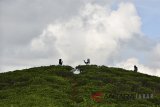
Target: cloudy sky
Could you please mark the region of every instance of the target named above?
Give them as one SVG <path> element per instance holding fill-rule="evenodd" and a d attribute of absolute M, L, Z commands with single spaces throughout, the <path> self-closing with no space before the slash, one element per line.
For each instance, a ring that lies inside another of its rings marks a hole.
<path fill-rule="evenodd" d="M 84 59 L 90 58 L 92 64 L 121 67 L 127 69 L 133 69 L 133 65 L 137 65 L 139 69 L 139 72 L 146 73 L 152 75 L 160 76 L 160 18 L 160 6 L 159 8 L 160 0 L 0 0 L 0 72 L 5 72 L 11 70 L 27 68 L 37 66 L 50 65 L 57 64 L 59 57 L 63 59 L 65 65 L 70 65 L 75 66 L 83 63 Z"/>

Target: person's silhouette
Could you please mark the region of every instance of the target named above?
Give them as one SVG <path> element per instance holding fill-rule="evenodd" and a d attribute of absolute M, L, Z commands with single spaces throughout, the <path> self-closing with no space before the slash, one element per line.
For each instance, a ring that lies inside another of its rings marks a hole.
<path fill-rule="evenodd" d="M 62 59 L 59 59 L 59 65 L 62 65 L 63 63 Z"/>
<path fill-rule="evenodd" d="M 138 68 L 135 64 L 134 67 L 134 72 L 138 72 Z"/>
<path fill-rule="evenodd" d="M 90 63 L 90 59 L 87 59 L 87 61 L 84 60 L 84 63 L 87 65 L 91 64 Z"/>

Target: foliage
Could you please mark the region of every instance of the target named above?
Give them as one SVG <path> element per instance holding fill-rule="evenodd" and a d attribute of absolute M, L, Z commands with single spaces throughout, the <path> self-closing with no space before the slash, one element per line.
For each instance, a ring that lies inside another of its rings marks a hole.
<path fill-rule="evenodd" d="M 158 77 L 148 75 L 126 70 L 119 68 L 115 68 L 111 67 L 111 68 L 105 66 L 89 65 L 80 65 L 75 68 L 80 69 L 81 73 L 77 75 L 71 72 L 73 68 L 69 66 L 58 66 L 52 65 L 50 66 L 46 66 L 31 68 L 30 69 L 18 70 L 11 72 L 4 73 L 0 73 L 0 107 L 152 107 L 160 105 L 160 78 Z M 153 98 L 147 99 L 141 99 L 135 98 L 131 99 L 127 98 L 122 98 L 117 96 L 115 97 L 110 97 L 110 95 L 122 95 L 150 94 L 154 94 Z M 93 93 L 97 93 L 98 92 L 104 95 L 100 102 L 96 102 L 92 97 Z"/>

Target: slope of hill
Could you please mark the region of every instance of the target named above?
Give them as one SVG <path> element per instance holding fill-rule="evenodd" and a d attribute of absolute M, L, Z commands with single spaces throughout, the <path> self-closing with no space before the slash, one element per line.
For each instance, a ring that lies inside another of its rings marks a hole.
<path fill-rule="evenodd" d="M 83 66 L 77 66 L 76 68 L 80 69 L 81 73 L 77 75 L 71 72 L 73 68 L 69 66 L 57 66 L 51 65 L 53 66 L 47 66 L 31 68 L 30 69 L 18 70 L 11 72 L 4 73 L 0 73 L 0 107 L 156 107 L 160 106 L 160 78 L 158 77 L 148 75 L 125 70 L 120 68 L 111 68 L 104 66 L 91 65 Z"/>

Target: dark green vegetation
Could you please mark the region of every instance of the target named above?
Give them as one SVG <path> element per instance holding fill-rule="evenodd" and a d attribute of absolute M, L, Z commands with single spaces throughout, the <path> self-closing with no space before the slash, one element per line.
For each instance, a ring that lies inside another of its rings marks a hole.
<path fill-rule="evenodd" d="M 89 65 L 87 66 L 78 66 L 77 68 L 81 69 L 82 71 L 80 74 L 76 75 L 71 72 L 72 67 L 68 66 L 53 66 L 39 67 L 21 70 L 17 70 L 13 72 L 1 73 L 0 76 L 0 107 L 159 107 L 156 105 L 160 105 L 160 77 L 151 76 L 144 74 L 134 72 L 118 68 L 110 68 L 103 66 Z M 109 94 L 138 94 L 144 94 L 153 93 L 154 97 L 151 99 L 121 99 L 106 97 Z M 104 93 L 104 97 L 102 98 L 100 102 L 97 102 L 92 99 L 91 96 L 95 92 L 99 92 Z"/>

